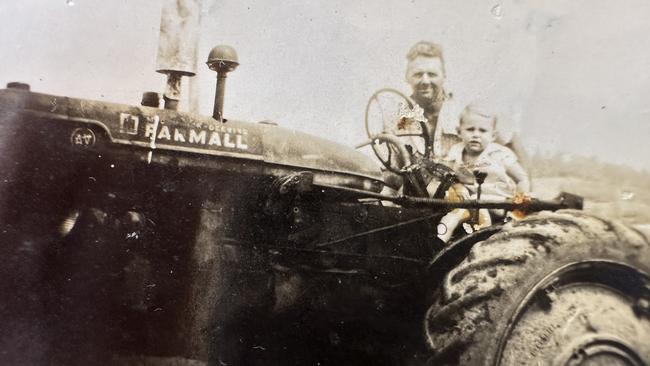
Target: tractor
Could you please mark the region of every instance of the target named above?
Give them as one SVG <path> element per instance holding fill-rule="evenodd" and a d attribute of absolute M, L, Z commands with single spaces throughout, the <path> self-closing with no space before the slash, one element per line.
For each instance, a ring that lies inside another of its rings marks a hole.
<path fill-rule="evenodd" d="M 650 244 L 646 236 L 621 224 L 583 213 L 581 198 L 566 193 L 551 201 L 494 202 L 482 200 L 448 200 L 444 193 L 454 181 L 454 172 L 417 154 L 410 140 L 427 138 L 420 132 L 405 134 L 371 133 L 369 142 L 384 165 L 353 148 L 280 127 L 269 121 L 254 123 L 223 118 L 226 73 L 236 68 L 239 59 L 232 48 L 221 46 L 212 50 L 207 64 L 219 75 L 212 117 L 177 110 L 177 93 L 166 93 L 163 108 L 157 93 L 146 92 L 140 105 L 126 105 L 31 92 L 29 85 L 15 82 L 0 91 L 0 253 L 4 263 L 0 268 L 0 364 L 13 365 L 646 365 L 650 363 Z M 440 219 L 453 208 L 491 208 L 524 213 L 524 218 L 498 221 L 470 233 L 460 233 L 448 244 L 437 240 Z M 170 73 L 171 90 L 177 92 L 181 75 Z M 386 187 L 397 180 L 403 189 L 387 191 Z M 432 195 L 425 188 L 434 180 L 439 186 Z"/>

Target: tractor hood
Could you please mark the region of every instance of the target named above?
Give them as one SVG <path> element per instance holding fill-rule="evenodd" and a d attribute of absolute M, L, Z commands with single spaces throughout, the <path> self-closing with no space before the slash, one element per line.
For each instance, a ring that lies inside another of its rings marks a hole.
<path fill-rule="evenodd" d="M 326 174 L 341 174 L 351 178 L 356 177 L 364 181 L 363 187 L 376 191 L 382 188 L 382 175 L 377 163 L 367 156 L 349 147 L 317 137 L 264 123 L 253 123 L 231 120 L 221 123 L 212 118 L 171 110 L 140 106 L 134 106 L 43 94 L 17 89 L 2 89 L 0 93 L 0 110 L 2 114 L 15 112 L 25 116 L 41 119 L 52 128 L 70 126 L 70 143 L 86 148 L 96 144 L 101 144 L 116 147 L 126 145 L 150 150 L 154 153 L 177 152 L 202 156 L 234 158 L 249 161 L 264 162 L 266 166 L 274 166 L 293 171 L 309 170 Z M 85 130 L 78 127 L 80 123 L 89 127 Z"/>

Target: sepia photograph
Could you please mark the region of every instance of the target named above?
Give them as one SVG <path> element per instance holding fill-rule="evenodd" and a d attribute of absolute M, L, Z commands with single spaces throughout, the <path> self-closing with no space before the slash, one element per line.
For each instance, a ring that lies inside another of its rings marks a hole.
<path fill-rule="evenodd" d="M 561 0 L 358 0 L 271 1 L 255 0 L 25 0 L 0 3 L 0 334 L 0 365 L 233 366 L 337 366 L 650 365 L 650 102 L 650 5 L 647 1 Z"/>

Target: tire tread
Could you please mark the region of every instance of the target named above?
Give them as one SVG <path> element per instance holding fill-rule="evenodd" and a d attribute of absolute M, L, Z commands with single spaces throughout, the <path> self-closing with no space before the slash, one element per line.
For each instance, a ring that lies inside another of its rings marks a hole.
<path fill-rule="evenodd" d="M 425 324 L 428 345 L 435 352 L 429 364 L 444 364 L 445 360 L 457 360 L 460 355 L 467 360 L 481 355 L 465 355 L 468 346 L 488 336 L 494 319 L 499 319 L 499 314 L 492 313 L 497 303 L 522 282 L 521 273 L 526 271 L 525 266 L 534 266 L 545 260 L 559 259 L 562 254 L 561 248 L 569 246 L 580 239 L 597 243 L 612 243 L 611 248 L 602 249 L 613 253 L 618 250 L 624 253 L 643 253 L 647 256 L 650 245 L 647 238 L 639 232 L 618 223 L 591 216 L 579 211 L 561 211 L 556 213 L 542 212 L 531 216 L 521 221 L 506 224 L 502 231 L 481 242 L 474 245 L 466 259 L 448 273 L 443 282 L 442 295 L 427 313 Z M 595 248 L 579 246 L 578 250 L 590 253 L 601 249 Z"/>

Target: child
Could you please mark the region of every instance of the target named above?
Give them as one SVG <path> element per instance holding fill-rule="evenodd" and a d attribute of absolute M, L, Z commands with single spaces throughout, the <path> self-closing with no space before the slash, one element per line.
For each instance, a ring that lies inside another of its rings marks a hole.
<path fill-rule="evenodd" d="M 471 197 L 476 198 L 478 187 L 474 177 L 474 171 L 487 172 L 487 176 L 481 187 L 481 199 L 492 200 L 506 200 L 511 198 L 518 192 L 528 193 L 530 189 L 530 182 L 527 174 L 519 163 L 515 154 L 508 148 L 495 142 L 496 125 L 497 121 L 496 117 L 478 106 L 470 104 L 461 112 L 458 134 L 463 142 L 453 145 L 450 149 L 446 158 L 450 165 L 457 173 L 460 180 L 466 188 L 465 198 Z M 455 209 L 443 217 L 440 222 L 445 230 L 439 230 L 439 238 L 445 242 L 449 240 L 457 225 L 471 217 L 467 209 Z M 490 225 L 489 215 L 486 210 L 480 210 L 479 217 L 480 224 Z"/>

